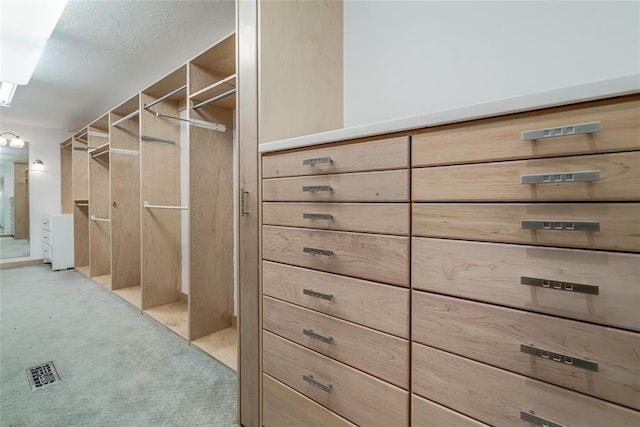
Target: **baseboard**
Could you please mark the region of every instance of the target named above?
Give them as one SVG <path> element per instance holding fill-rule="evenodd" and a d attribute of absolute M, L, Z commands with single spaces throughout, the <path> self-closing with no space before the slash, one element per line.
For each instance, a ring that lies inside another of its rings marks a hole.
<path fill-rule="evenodd" d="M 28 260 L 9 262 L 4 262 L 0 263 L 0 269 L 5 269 L 21 267 L 29 266 L 38 265 L 43 263 L 43 259 L 31 259 L 33 260 Z"/>

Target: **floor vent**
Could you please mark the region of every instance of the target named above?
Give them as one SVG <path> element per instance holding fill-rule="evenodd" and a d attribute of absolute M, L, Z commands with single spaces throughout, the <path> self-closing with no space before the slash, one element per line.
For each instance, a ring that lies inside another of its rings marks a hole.
<path fill-rule="evenodd" d="M 52 361 L 44 364 L 29 368 L 26 370 L 29 382 L 32 390 L 34 390 L 43 387 L 43 386 L 61 380 Z"/>

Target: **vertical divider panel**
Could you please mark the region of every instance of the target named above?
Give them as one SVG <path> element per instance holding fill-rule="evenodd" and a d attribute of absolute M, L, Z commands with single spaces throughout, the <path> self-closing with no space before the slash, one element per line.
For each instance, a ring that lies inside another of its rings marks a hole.
<path fill-rule="evenodd" d="M 61 144 L 60 154 L 61 156 L 61 213 L 73 213 L 74 208 L 73 197 L 73 158 L 72 160 L 73 152 L 71 144 L 72 141 L 70 139 Z"/>
<path fill-rule="evenodd" d="M 88 206 L 83 206 L 87 203 L 75 203 L 74 210 L 74 267 L 83 267 L 89 265 L 89 210 Z"/>
<path fill-rule="evenodd" d="M 89 240 L 90 244 L 89 255 L 90 277 L 99 276 L 110 274 L 111 270 L 111 224 L 103 220 L 110 220 L 110 189 L 109 180 L 110 154 L 107 150 L 100 150 L 103 154 L 94 157 L 89 150 Z M 109 143 L 109 138 L 92 136 L 93 129 L 89 128 L 88 142 L 90 147 L 99 147 Z M 92 221 L 93 216 L 98 219 Z"/>

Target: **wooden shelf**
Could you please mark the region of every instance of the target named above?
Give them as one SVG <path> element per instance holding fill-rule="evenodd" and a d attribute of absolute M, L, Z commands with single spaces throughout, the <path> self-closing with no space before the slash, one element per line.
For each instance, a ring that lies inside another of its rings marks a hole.
<path fill-rule="evenodd" d="M 123 288 L 114 290 L 113 293 L 117 295 L 132 305 L 139 309 L 141 308 L 142 297 L 141 294 L 141 286 L 133 286 L 131 287 Z"/>
<path fill-rule="evenodd" d="M 148 309 L 143 312 L 148 315 L 169 329 L 185 339 L 188 339 L 188 325 L 187 321 L 188 317 L 188 305 L 187 301 L 178 301 L 161 306 Z"/>
<path fill-rule="evenodd" d="M 75 270 L 87 277 L 90 277 L 90 268 L 87 264 L 87 266 L 81 266 L 79 267 L 77 266 L 76 265 Z"/>
<path fill-rule="evenodd" d="M 92 277 L 92 280 L 104 287 L 105 289 L 110 290 L 111 290 L 111 282 L 112 284 L 111 278 L 111 274 L 106 274 L 108 275 L 104 275 Z"/>
<path fill-rule="evenodd" d="M 237 340 L 238 332 L 236 328 L 232 327 L 225 329 L 201 338 L 192 342 L 192 344 L 236 372 L 237 372 L 237 365 L 238 345 Z"/>
<path fill-rule="evenodd" d="M 118 106 L 114 108 L 111 112 L 117 115 L 121 116 L 125 116 L 135 111 L 139 110 L 140 104 L 139 95 L 137 94 L 132 97 Z"/>

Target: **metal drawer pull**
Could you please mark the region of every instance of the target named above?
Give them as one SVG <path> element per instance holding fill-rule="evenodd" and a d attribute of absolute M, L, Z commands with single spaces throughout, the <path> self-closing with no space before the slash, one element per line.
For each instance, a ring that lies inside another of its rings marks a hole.
<path fill-rule="evenodd" d="M 332 187 L 328 185 L 320 185 L 318 186 L 303 186 L 302 189 L 303 192 L 315 192 L 328 191 L 332 191 Z"/>
<path fill-rule="evenodd" d="M 332 344 L 333 338 L 329 336 L 329 337 L 316 333 L 311 329 L 303 329 L 303 334 L 312 338 L 323 342 L 328 344 Z"/>
<path fill-rule="evenodd" d="M 333 219 L 333 215 L 331 214 L 311 213 L 303 213 L 303 219 L 322 219 L 329 220 Z"/>
<path fill-rule="evenodd" d="M 315 255 L 317 255 L 332 256 L 334 251 L 315 248 L 307 247 L 303 247 L 303 252 Z"/>
<path fill-rule="evenodd" d="M 595 133 L 601 131 L 601 122 L 592 122 L 566 126 L 524 131 L 521 134 L 521 141 L 527 141 L 552 138 L 573 135 Z"/>
<path fill-rule="evenodd" d="M 303 289 L 303 294 L 306 295 L 316 298 L 327 300 L 329 300 L 333 299 L 333 295 L 331 294 L 326 294 L 311 290 L 312 289 Z"/>
<path fill-rule="evenodd" d="M 594 170 L 592 171 L 566 172 L 547 174 L 525 175 L 521 175 L 520 180 L 521 184 L 535 184 L 558 183 L 583 182 L 591 182 L 600 180 L 600 170 Z"/>
<path fill-rule="evenodd" d="M 598 363 L 584 359 L 577 358 L 570 356 L 538 348 L 532 345 L 520 344 L 520 352 L 532 355 L 557 362 L 595 372 L 598 372 Z"/>
<path fill-rule="evenodd" d="M 303 380 L 307 382 L 313 386 L 322 390 L 328 393 L 331 393 L 333 385 L 326 385 L 319 382 L 314 379 L 313 375 L 304 375 L 303 373 Z"/>
<path fill-rule="evenodd" d="M 599 295 L 599 286 L 582 284 L 569 282 L 557 281 L 531 277 L 521 276 L 520 283 L 524 285 L 539 287 L 572 292 L 594 295 Z"/>
<path fill-rule="evenodd" d="M 533 411 L 530 412 L 520 411 L 520 419 L 527 422 L 539 427 L 564 427 L 566 426 L 556 423 L 552 422 L 538 416 L 534 415 Z"/>
<path fill-rule="evenodd" d="M 302 163 L 304 165 L 312 165 L 326 163 L 331 163 L 332 161 L 331 157 L 321 157 L 317 158 L 314 158 L 304 159 Z"/>
<path fill-rule="evenodd" d="M 600 231 L 600 222 L 596 221 L 537 221 L 523 220 L 521 223 L 521 228 L 527 230 L 545 230 L 568 231 Z"/>

